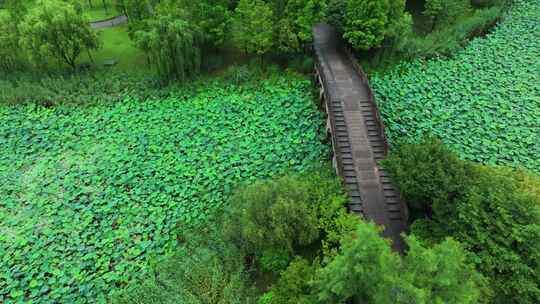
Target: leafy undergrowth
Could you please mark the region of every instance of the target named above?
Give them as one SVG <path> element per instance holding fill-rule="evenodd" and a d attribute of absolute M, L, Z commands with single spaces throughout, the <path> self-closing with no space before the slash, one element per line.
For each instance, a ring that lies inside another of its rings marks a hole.
<path fill-rule="evenodd" d="M 33 105 L 0 106 L 0 198 L 0 298 L 0 302 L 67 303 L 94 303 L 104 301 L 112 289 L 142 275 L 147 262 L 156 256 L 171 253 L 175 246 L 175 227 L 204 223 L 220 210 L 233 187 L 239 183 L 275 175 L 288 170 L 301 170 L 326 155 L 328 150 L 321 140 L 324 120 L 313 104 L 309 82 L 291 75 L 234 86 L 218 82 L 201 84 L 177 93 L 175 97 L 160 101 L 142 101 L 126 98 L 123 102 L 85 107 L 59 106 L 47 109 Z"/>
<path fill-rule="evenodd" d="M 399 67 L 392 73 L 382 78 L 375 77 L 372 81 L 381 109 L 390 141 L 395 144 L 403 142 L 416 142 L 428 133 L 439 137 L 463 158 L 480 162 L 523 166 L 540 173 L 540 59 L 540 2 L 517 0 L 505 20 L 487 37 L 475 40 L 451 59 L 439 59 L 409 63 Z"/>

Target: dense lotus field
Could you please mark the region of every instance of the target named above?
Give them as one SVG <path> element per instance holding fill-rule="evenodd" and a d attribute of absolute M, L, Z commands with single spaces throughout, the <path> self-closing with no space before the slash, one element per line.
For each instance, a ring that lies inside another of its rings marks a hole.
<path fill-rule="evenodd" d="M 103 302 L 114 288 L 142 274 L 145 264 L 154 257 L 171 251 L 175 246 L 175 230 L 181 224 L 205 223 L 213 211 L 220 210 L 232 188 L 241 183 L 278 174 L 286 170 L 300 170 L 327 155 L 329 149 L 321 141 L 324 120 L 313 104 L 309 82 L 289 75 L 242 86 L 227 85 L 222 83 L 204 84 L 162 101 L 140 101 L 127 98 L 121 103 L 88 107 L 69 107 L 43 108 L 30 105 L 0 108 L 0 240 L 0 302 L 67 303 L 90 303 Z"/>
<path fill-rule="evenodd" d="M 481 162 L 523 166 L 540 173 L 540 1 L 517 0 L 506 19 L 487 37 L 475 40 L 451 59 L 439 59 L 427 61 L 418 61 L 401 66 L 388 76 L 374 77 L 372 81 L 387 128 L 389 138 L 392 143 L 413 142 L 427 134 L 435 135 L 451 146 L 464 158 Z"/>

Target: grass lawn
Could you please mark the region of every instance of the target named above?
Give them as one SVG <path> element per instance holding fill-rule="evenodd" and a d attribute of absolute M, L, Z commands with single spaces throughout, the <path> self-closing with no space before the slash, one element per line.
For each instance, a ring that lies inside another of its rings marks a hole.
<path fill-rule="evenodd" d="M 92 54 L 95 63 L 98 68 L 105 68 L 103 65 L 104 61 L 111 60 L 117 61 L 117 64 L 110 68 L 118 70 L 134 72 L 135 71 L 145 71 L 149 70 L 144 53 L 135 46 L 133 42 L 129 38 L 126 25 L 99 30 L 100 39 L 102 42 L 102 48 Z M 89 62 L 90 60 L 87 54 L 82 54 L 80 62 Z"/>

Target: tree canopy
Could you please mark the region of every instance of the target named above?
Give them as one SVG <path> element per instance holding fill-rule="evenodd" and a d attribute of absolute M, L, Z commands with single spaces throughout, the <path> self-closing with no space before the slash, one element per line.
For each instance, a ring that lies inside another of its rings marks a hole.
<path fill-rule="evenodd" d="M 405 197 L 411 200 L 413 206 L 428 206 L 432 209 L 413 223 L 412 232 L 422 239 L 434 244 L 450 236 L 462 243 L 465 249 L 471 251 L 471 259 L 482 274 L 488 278 L 495 294 L 494 303 L 538 303 L 540 299 L 540 221 L 540 178 L 524 171 L 499 167 L 488 167 L 460 160 L 447 148 L 442 148 L 439 141 L 431 139 L 418 145 L 405 145 L 393 153 L 385 162 L 385 166 L 394 177 Z"/>
<path fill-rule="evenodd" d="M 38 65 L 42 65 L 46 63 L 48 58 L 53 58 L 74 68 L 76 67 L 76 60 L 83 51 L 89 51 L 98 49 L 100 45 L 96 33 L 91 29 L 87 20 L 70 4 L 57 0 L 46 0 L 41 2 L 27 13 L 19 26 L 21 36 L 20 40 L 20 44 L 27 52 L 32 62 Z"/>
<path fill-rule="evenodd" d="M 158 74 L 167 79 L 174 79 L 183 81 L 188 77 L 198 73 L 200 69 L 201 61 L 201 50 L 202 34 L 199 28 L 188 20 L 185 11 L 176 7 L 171 3 L 164 2 L 158 7 L 156 13 L 153 17 L 143 21 L 142 28 L 134 33 L 134 38 L 138 46 L 148 54 L 151 63 L 156 67 Z"/>

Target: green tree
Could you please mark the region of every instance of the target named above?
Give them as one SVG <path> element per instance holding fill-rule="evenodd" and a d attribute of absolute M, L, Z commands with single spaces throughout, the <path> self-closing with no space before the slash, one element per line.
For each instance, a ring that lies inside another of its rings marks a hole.
<path fill-rule="evenodd" d="M 311 263 L 304 258 L 296 257 L 289 265 L 286 270 L 282 271 L 278 280 L 275 284 L 271 286 L 270 290 L 261 296 L 258 304 L 311 304 L 316 303 L 316 296 L 312 291 L 311 284 L 316 277 L 317 271 L 320 267 L 317 261 Z"/>
<path fill-rule="evenodd" d="M 318 170 L 311 170 L 306 173 L 283 177 L 275 180 L 260 182 L 241 189 L 232 197 L 222 225 L 225 237 L 243 251 L 247 255 L 255 257 L 265 269 L 277 272 L 286 267 L 292 256 L 299 254 L 304 247 L 313 246 L 320 249 L 328 256 L 332 254 L 332 249 L 339 245 L 339 240 L 343 234 L 354 229 L 359 220 L 357 216 L 347 213 L 344 207 L 347 200 L 342 191 L 341 184 L 327 168 Z"/>
<path fill-rule="evenodd" d="M 92 31 L 86 19 L 69 4 L 58 0 L 48 0 L 42 1 L 25 16 L 19 27 L 21 36 L 20 41 L 21 46 L 27 51 L 32 62 L 39 64 L 46 62 L 48 58 L 54 58 L 60 62 L 67 64 L 72 68 L 76 68 L 76 60 L 83 51 L 89 51 L 98 49 L 100 45 L 96 33 Z"/>
<path fill-rule="evenodd" d="M 423 14 L 428 17 L 430 21 L 432 26 L 432 30 L 452 25 L 459 17 L 464 15 L 468 13 L 471 9 L 471 4 L 470 0 L 426 0 L 425 9 Z"/>
<path fill-rule="evenodd" d="M 273 11 L 270 5 L 261 0 L 240 0 L 235 10 L 235 15 L 233 21 L 232 39 L 235 46 L 246 53 L 262 55 L 268 52 L 273 47 L 273 35 L 274 31 L 273 18 Z"/>
<path fill-rule="evenodd" d="M 433 138 L 428 138 L 422 144 L 422 148 L 416 145 L 404 145 L 389 155 L 385 161 L 383 161 L 383 165 L 399 183 L 401 194 L 408 203 L 410 209 L 414 212 L 421 212 L 420 217 L 431 216 L 433 205 L 442 204 L 436 209 L 441 210 L 455 197 L 462 194 L 466 186 L 470 183 L 471 171 L 472 169 L 470 164 L 461 160 L 437 139 Z"/>
<path fill-rule="evenodd" d="M 405 0 L 345 0 L 345 10 L 343 18 L 343 37 L 356 49 L 363 50 L 367 50 L 374 47 L 379 47 L 385 38 L 395 38 L 403 31 L 407 30 L 411 25 L 411 16 L 405 12 Z"/>
<path fill-rule="evenodd" d="M 540 180 L 526 172 L 507 168 L 482 166 L 460 160 L 447 148 L 441 147 L 441 142 L 436 143 L 431 140 L 426 143 L 403 146 L 388 159 L 389 171 L 408 199 L 416 199 L 433 207 L 431 217 L 415 221 L 412 226 L 413 232 L 424 240 L 437 243 L 449 236 L 461 242 L 472 254 L 471 258 L 480 272 L 489 279 L 495 295 L 494 299 L 495 303 L 540 303 Z M 418 203 L 409 201 L 414 205 Z"/>
<path fill-rule="evenodd" d="M 199 73 L 201 62 L 201 52 L 200 47 L 202 40 L 202 35 L 200 29 L 188 21 L 184 11 L 165 3 L 159 7 L 154 16 L 144 21 L 141 28 L 134 33 L 134 39 L 139 48 L 146 52 L 151 63 L 156 67 L 157 71 L 164 79 L 184 81 L 189 77 Z"/>
<path fill-rule="evenodd" d="M 354 234 L 346 235 L 342 243 L 339 254 L 329 264 L 318 271 L 314 284 L 317 296 L 318 303 L 347 303 L 352 300 L 361 303 L 393 304 L 398 303 L 415 303 L 419 304 L 438 303 L 452 303 L 457 304 L 478 303 L 486 299 L 487 291 L 483 277 L 477 273 L 472 265 L 468 263 L 466 251 L 455 241 L 447 239 L 432 247 L 426 247 L 414 237 L 407 238 L 409 249 L 406 257 L 402 258 L 392 250 L 388 241 L 381 238 L 378 229 L 372 224 L 361 223 Z"/>
<path fill-rule="evenodd" d="M 284 53 L 295 53 L 301 51 L 303 47 L 312 41 L 312 28 L 315 23 L 324 19 L 324 14 L 326 11 L 326 0 L 289 0 L 283 2 L 279 5 L 275 6 L 277 11 L 274 14 L 274 24 L 276 24 L 275 35 L 278 49 Z"/>
<path fill-rule="evenodd" d="M 187 0 L 179 0 L 178 5 L 186 10 L 189 14 L 190 21 L 200 28 L 200 29 L 203 34 L 205 49 L 210 48 L 216 49 L 223 46 L 228 32 L 228 29 L 231 18 L 228 8 L 229 2 L 228 0 L 201 0 L 197 1 Z"/>
<path fill-rule="evenodd" d="M 17 18 L 12 15 L 11 11 L 9 11 L 5 14 L 0 14 L 0 70 L 7 71 L 11 71 L 21 66 L 23 59 L 20 51 L 19 42 L 19 34 Z"/>
<path fill-rule="evenodd" d="M 114 0 L 114 5 L 117 11 L 121 12 L 129 18 L 130 22 L 138 22 L 150 17 L 152 13 L 151 10 L 152 6 L 148 0 Z"/>

